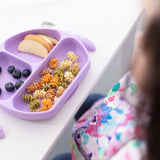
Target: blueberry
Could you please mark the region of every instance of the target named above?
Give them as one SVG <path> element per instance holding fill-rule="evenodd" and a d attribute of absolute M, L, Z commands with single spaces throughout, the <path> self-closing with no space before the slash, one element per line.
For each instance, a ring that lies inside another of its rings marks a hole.
<path fill-rule="evenodd" d="M 2 89 L 0 87 L 0 95 L 2 93 Z"/>
<path fill-rule="evenodd" d="M 28 77 L 31 73 L 32 72 L 28 69 L 24 69 L 22 72 L 22 74 L 24 77 Z"/>
<path fill-rule="evenodd" d="M 15 85 L 15 88 L 17 89 L 21 88 L 19 87 L 25 82 L 21 80 L 18 80 Z"/>
<path fill-rule="evenodd" d="M 14 87 L 13 83 L 9 82 L 5 84 L 5 86 L 6 90 L 10 92 L 14 91 L 15 87 Z"/>
<path fill-rule="evenodd" d="M 9 66 L 7 70 L 8 70 L 9 73 L 12 73 L 15 69 L 16 68 L 12 65 L 10 66 Z"/>
<path fill-rule="evenodd" d="M 21 78 L 21 71 L 17 69 L 12 72 L 12 76 L 17 79 Z"/>
<path fill-rule="evenodd" d="M 0 74 L 2 70 L 1 66 L 0 65 Z"/>

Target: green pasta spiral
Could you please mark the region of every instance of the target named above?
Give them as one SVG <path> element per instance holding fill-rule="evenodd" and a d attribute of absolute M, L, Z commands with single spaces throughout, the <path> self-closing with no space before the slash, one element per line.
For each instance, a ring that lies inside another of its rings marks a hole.
<path fill-rule="evenodd" d="M 72 73 L 74 77 L 77 75 L 79 71 L 77 71 L 79 70 L 73 67 L 71 67 L 68 71 Z"/>
<path fill-rule="evenodd" d="M 40 109 L 32 109 L 28 112 L 40 112 Z"/>
<path fill-rule="evenodd" d="M 30 94 L 24 94 L 23 93 L 22 98 L 25 102 L 30 102 L 36 99 Z"/>
<path fill-rule="evenodd" d="M 29 106 L 30 109 L 34 109 L 39 107 L 41 103 L 40 104 L 40 100 L 36 99 L 32 101 L 31 101 L 28 106 Z"/>
<path fill-rule="evenodd" d="M 57 86 L 56 87 L 58 90 L 59 86 L 62 86 L 65 90 L 68 86 L 66 82 L 58 82 Z"/>
<path fill-rule="evenodd" d="M 59 78 L 64 72 L 64 69 L 60 66 L 59 66 L 54 73 L 55 76 L 56 74 Z"/>
<path fill-rule="evenodd" d="M 48 91 L 46 90 L 51 89 L 51 84 L 49 83 L 44 83 L 42 87 L 44 90 L 44 91 Z"/>

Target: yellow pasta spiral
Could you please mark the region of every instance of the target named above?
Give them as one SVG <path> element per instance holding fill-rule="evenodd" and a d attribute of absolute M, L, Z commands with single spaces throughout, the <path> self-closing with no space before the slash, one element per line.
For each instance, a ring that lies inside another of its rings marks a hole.
<path fill-rule="evenodd" d="M 47 93 L 43 90 L 37 90 L 33 93 L 33 97 L 40 99 L 44 98 L 46 94 Z"/>
<path fill-rule="evenodd" d="M 60 65 L 64 70 L 65 70 L 71 67 L 72 66 L 72 62 L 73 61 L 69 60 L 66 59 L 62 61 Z"/>
<path fill-rule="evenodd" d="M 78 60 L 78 58 L 74 52 L 69 51 L 67 54 L 70 61 L 75 62 L 79 61 Z"/>
<path fill-rule="evenodd" d="M 68 71 L 66 73 L 65 71 L 64 78 L 65 76 L 65 81 L 71 83 L 73 81 L 74 77 L 72 73 Z"/>

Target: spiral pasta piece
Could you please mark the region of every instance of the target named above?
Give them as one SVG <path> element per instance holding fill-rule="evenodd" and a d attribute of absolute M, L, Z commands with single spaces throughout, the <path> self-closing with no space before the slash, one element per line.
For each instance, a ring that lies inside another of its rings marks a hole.
<path fill-rule="evenodd" d="M 42 90 L 37 90 L 33 93 L 33 97 L 40 99 L 44 98 L 46 94 L 46 91 Z"/>
<path fill-rule="evenodd" d="M 61 86 L 59 86 L 56 93 L 56 96 L 59 97 L 64 93 L 65 89 Z"/>
<path fill-rule="evenodd" d="M 56 93 L 55 89 L 51 88 L 53 89 L 49 89 L 46 94 L 46 98 L 51 100 L 52 101 L 53 101 L 56 94 Z"/>
<path fill-rule="evenodd" d="M 53 77 L 53 76 L 49 74 L 45 74 L 41 79 L 42 82 L 45 83 L 50 83 L 50 82 Z"/>
<path fill-rule="evenodd" d="M 58 82 L 57 87 L 56 85 L 57 90 L 59 86 L 61 86 L 66 89 L 68 86 L 66 82 Z"/>
<path fill-rule="evenodd" d="M 24 94 L 23 93 L 22 98 L 25 102 L 30 102 L 36 99 L 30 94 Z"/>
<path fill-rule="evenodd" d="M 60 65 L 64 70 L 65 70 L 71 67 L 72 66 L 72 62 L 73 61 L 69 60 L 66 59 L 62 61 Z"/>
<path fill-rule="evenodd" d="M 79 61 L 78 60 L 78 56 L 75 56 L 77 55 L 73 52 L 69 51 L 67 54 L 70 61 L 75 62 Z"/>
<path fill-rule="evenodd" d="M 59 77 L 56 75 L 54 75 L 51 81 L 50 82 L 50 83 L 52 87 L 56 87 L 56 85 L 57 85 L 59 81 Z"/>
<path fill-rule="evenodd" d="M 53 105 L 53 103 L 50 99 L 46 99 L 46 98 L 42 100 L 42 108 L 41 106 L 40 111 L 46 111 L 50 109 Z"/>
<path fill-rule="evenodd" d="M 54 73 L 54 75 L 56 75 L 60 77 L 60 74 L 61 76 L 64 72 L 64 69 L 60 66 L 59 66 Z"/>
<path fill-rule="evenodd" d="M 52 88 L 51 84 L 49 83 L 44 83 L 42 86 L 43 90 L 46 91 L 51 88 Z"/>
<path fill-rule="evenodd" d="M 80 71 L 80 67 L 78 63 L 74 63 L 73 66 L 74 69 L 75 67 L 78 71 L 79 72 Z"/>
<path fill-rule="evenodd" d="M 54 105 L 59 99 L 56 95 L 54 99 Z"/>
<path fill-rule="evenodd" d="M 55 69 L 57 67 L 58 63 L 58 59 L 56 58 L 52 59 L 51 59 L 49 63 L 50 68 Z"/>
<path fill-rule="evenodd" d="M 49 68 L 42 70 L 41 75 L 44 76 L 46 74 L 51 74 L 52 76 L 53 70 Z"/>
<path fill-rule="evenodd" d="M 40 109 L 30 109 L 29 113 L 30 112 L 40 112 Z"/>
<path fill-rule="evenodd" d="M 37 82 L 30 85 L 26 88 L 27 92 L 32 93 L 36 91 L 37 90 L 42 89 L 42 82 L 40 81 Z"/>
<path fill-rule="evenodd" d="M 65 76 L 65 81 L 71 83 L 73 81 L 74 77 L 72 73 L 68 71 L 66 73 L 65 71 L 64 78 Z"/>
<path fill-rule="evenodd" d="M 68 70 L 68 71 L 72 73 L 75 78 L 78 73 L 78 70 L 76 68 L 72 67 Z"/>
<path fill-rule="evenodd" d="M 34 109 L 39 107 L 41 103 L 40 104 L 40 100 L 36 99 L 32 101 L 31 101 L 28 106 L 29 106 L 30 109 Z"/>

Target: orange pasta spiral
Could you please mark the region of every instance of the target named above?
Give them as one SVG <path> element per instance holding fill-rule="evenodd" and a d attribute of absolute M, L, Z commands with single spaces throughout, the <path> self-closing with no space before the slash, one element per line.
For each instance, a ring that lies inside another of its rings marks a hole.
<path fill-rule="evenodd" d="M 52 75 L 53 70 L 49 68 L 42 70 L 41 75 L 44 76 L 46 74 L 51 74 Z"/>
<path fill-rule="evenodd" d="M 50 109 L 53 105 L 53 103 L 50 99 L 46 99 L 46 98 L 42 100 L 42 108 L 41 106 L 40 111 L 46 111 Z"/>
<path fill-rule="evenodd" d="M 42 82 L 40 81 L 37 82 L 30 85 L 26 88 L 27 92 L 32 93 L 36 91 L 37 90 L 42 89 Z"/>
<path fill-rule="evenodd" d="M 56 87 L 59 81 L 59 77 L 56 75 L 54 75 L 50 82 L 50 83 L 52 87 Z"/>
<path fill-rule="evenodd" d="M 51 59 L 49 63 L 50 68 L 55 69 L 57 67 L 58 63 L 58 59 L 56 58 L 52 59 Z"/>
<path fill-rule="evenodd" d="M 50 89 L 47 91 L 45 96 L 46 98 L 51 100 L 52 101 L 53 101 L 56 94 L 56 93 L 55 89 L 51 88 L 53 89 Z"/>
<path fill-rule="evenodd" d="M 53 77 L 53 76 L 49 74 L 45 74 L 41 79 L 42 82 L 45 83 L 50 83 L 50 82 Z"/>

